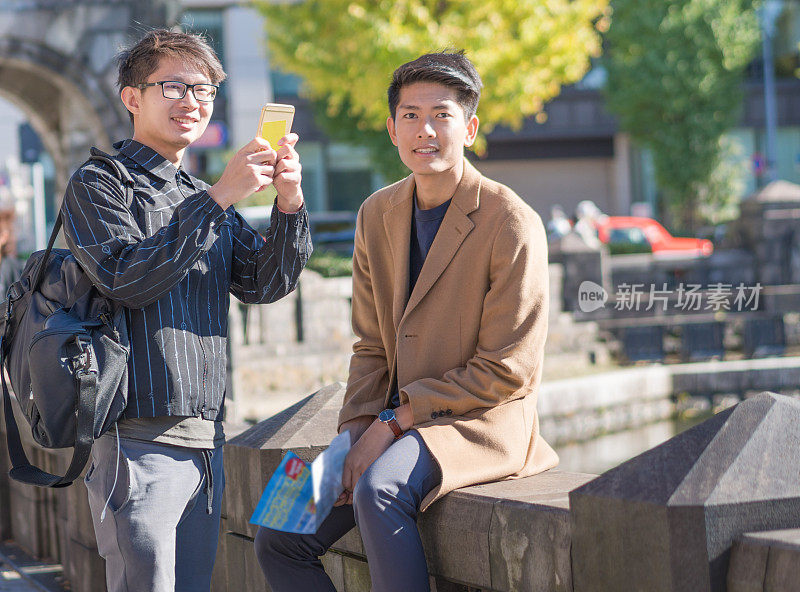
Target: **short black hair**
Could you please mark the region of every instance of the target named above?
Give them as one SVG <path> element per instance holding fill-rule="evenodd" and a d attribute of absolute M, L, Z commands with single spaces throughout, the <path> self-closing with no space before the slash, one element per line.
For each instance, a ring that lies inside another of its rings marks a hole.
<path fill-rule="evenodd" d="M 135 86 L 146 81 L 148 76 L 158 69 L 162 58 L 174 58 L 195 67 L 206 75 L 212 83 L 217 85 L 225 79 L 226 75 L 216 54 L 206 39 L 200 35 L 173 31 L 165 29 L 156 29 L 148 32 L 133 46 L 120 52 L 116 57 L 118 69 L 117 85 L 120 91 L 127 86 Z M 129 113 L 132 122 L 134 117 Z"/>
<path fill-rule="evenodd" d="M 389 108 L 393 120 L 399 100 L 400 90 L 405 86 L 420 82 L 428 82 L 437 83 L 456 89 L 458 103 L 462 108 L 467 120 L 471 119 L 477 109 L 482 87 L 482 81 L 475 67 L 466 56 L 464 50 L 453 50 L 426 54 L 397 68 L 393 75 L 392 81 L 387 91 Z"/>

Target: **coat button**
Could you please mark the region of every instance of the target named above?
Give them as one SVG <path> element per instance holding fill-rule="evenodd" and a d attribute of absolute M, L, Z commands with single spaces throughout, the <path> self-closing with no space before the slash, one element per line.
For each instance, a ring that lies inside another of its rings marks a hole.
<path fill-rule="evenodd" d="M 452 410 L 447 408 L 446 413 L 447 416 L 451 416 L 452 414 Z"/>
<path fill-rule="evenodd" d="M 438 416 L 436 412 L 435 411 L 431 413 L 431 417 L 432 419 L 436 419 Z"/>

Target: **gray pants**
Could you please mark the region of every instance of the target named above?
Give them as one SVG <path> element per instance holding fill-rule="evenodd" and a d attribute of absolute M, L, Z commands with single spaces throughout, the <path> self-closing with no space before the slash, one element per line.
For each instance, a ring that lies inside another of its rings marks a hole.
<path fill-rule="evenodd" d="M 222 447 L 212 450 L 188 448 L 121 438 L 119 460 L 117 467 L 117 439 L 108 434 L 95 441 L 92 451 L 92 462 L 85 479 L 99 553 L 106 560 L 106 579 L 109 592 L 200 592 L 209 590 L 218 540 L 221 502 L 224 484 Z M 212 487 L 205 487 L 210 474 Z"/>
<path fill-rule="evenodd" d="M 273 592 L 335 592 L 335 588 L 325 572 L 319 559 L 329 547 L 357 524 L 360 530 L 369 563 L 373 592 L 425 592 L 429 590 L 429 580 L 426 562 L 416 523 L 417 514 L 422 500 L 441 480 L 440 469 L 417 432 L 411 431 L 394 443 L 369 468 L 359 480 L 355 488 L 352 505 L 335 508 L 314 535 L 286 533 L 260 527 L 255 540 L 255 550 L 262 569 Z"/>

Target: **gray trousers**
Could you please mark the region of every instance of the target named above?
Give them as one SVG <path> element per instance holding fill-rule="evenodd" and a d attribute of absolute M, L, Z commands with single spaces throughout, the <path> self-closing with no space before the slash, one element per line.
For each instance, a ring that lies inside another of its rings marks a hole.
<path fill-rule="evenodd" d="M 353 504 L 335 508 L 314 535 L 304 535 L 259 528 L 255 541 L 255 549 L 260 565 L 273 592 L 336 592 L 319 559 L 328 548 L 357 524 L 360 530 L 368 560 L 373 592 L 427 592 L 430 588 L 426 561 L 416 523 L 417 514 L 422 500 L 441 480 L 441 472 L 418 433 L 414 429 L 391 445 L 359 479 L 353 494 Z"/>
<path fill-rule="evenodd" d="M 105 560 L 108 592 L 200 592 L 209 590 L 219 534 L 221 500 L 224 487 L 223 456 L 221 447 L 214 450 L 195 449 L 113 437 L 113 431 L 94 442 L 92 453 L 92 461 L 85 480 L 99 553 Z M 117 465 L 117 441 L 121 446 Z M 211 487 L 206 486 L 211 475 Z"/>

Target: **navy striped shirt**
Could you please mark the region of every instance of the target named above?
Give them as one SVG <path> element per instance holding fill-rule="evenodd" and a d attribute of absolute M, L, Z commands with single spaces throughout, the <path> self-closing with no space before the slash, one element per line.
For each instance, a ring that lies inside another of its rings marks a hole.
<path fill-rule="evenodd" d="M 125 188 L 107 163 L 88 161 L 69 180 L 62 207 L 65 235 L 70 250 L 101 292 L 127 307 L 131 345 L 129 368 L 129 398 L 125 417 L 196 416 L 214 421 L 222 408 L 225 387 L 227 323 L 230 293 L 245 303 L 269 303 L 291 293 L 312 250 L 306 207 L 294 214 L 284 214 L 274 207 L 269 230 L 263 238 L 231 207 L 224 211 L 207 193 L 208 185 L 178 168 L 150 148 L 131 139 L 114 145 L 135 182 L 133 204 L 127 203 Z"/>

